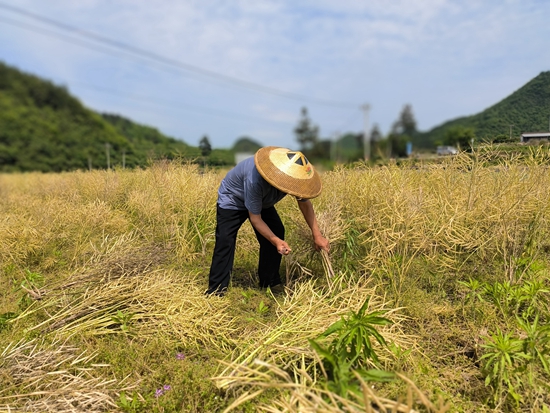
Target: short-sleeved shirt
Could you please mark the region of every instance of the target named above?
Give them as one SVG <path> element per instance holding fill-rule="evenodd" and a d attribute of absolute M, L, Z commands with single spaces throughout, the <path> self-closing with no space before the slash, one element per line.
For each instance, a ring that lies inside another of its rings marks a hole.
<path fill-rule="evenodd" d="M 220 208 L 234 210 L 247 210 L 256 215 L 260 215 L 262 210 L 273 206 L 287 195 L 270 184 L 261 176 L 256 167 L 253 156 L 242 161 L 231 170 L 228 173 L 222 181 L 218 193 L 218 204 Z"/>

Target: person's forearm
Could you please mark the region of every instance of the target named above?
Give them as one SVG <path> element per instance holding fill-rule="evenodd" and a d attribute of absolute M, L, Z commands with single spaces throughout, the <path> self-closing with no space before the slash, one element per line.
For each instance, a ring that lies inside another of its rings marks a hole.
<path fill-rule="evenodd" d="M 274 245 L 279 239 L 272 231 L 267 224 L 263 220 L 260 215 L 257 215 L 250 213 L 249 214 L 250 221 L 252 225 L 260 234 Z"/>
<path fill-rule="evenodd" d="M 288 255 L 291 251 L 290 246 L 282 239 L 275 235 L 269 227 L 261 217 L 261 215 L 256 215 L 249 212 L 249 216 L 251 223 L 255 229 L 257 231 L 265 238 L 274 245 L 279 253 L 284 255 Z"/>

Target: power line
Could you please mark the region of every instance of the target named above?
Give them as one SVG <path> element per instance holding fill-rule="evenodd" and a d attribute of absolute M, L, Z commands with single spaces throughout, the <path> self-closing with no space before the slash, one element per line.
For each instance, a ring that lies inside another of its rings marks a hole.
<path fill-rule="evenodd" d="M 108 94 L 121 98 L 153 104 L 175 110 L 181 109 L 194 112 L 236 120 L 249 121 L 260 123 L 270 123 L 275 124 L 288 125 L 290 122 L 271 120 L 229 112 L 217 109 L 182 103 L 161 98 L 135 94 L 129 95 L 125 92 L 115 90 L 82 82 L 72 82 L 82 87 L 96 92 Z M 125 58 L 135 61 L 143 61 L 145 58 L 141 56 L 136 56 L 131 54 L 110 49 L 97 45 L 60 33 L 56 32 L 24 22 L 0 16 L 0 21 L 7 24 L 44 35 L 59 38 L 63 40 L 89 49 L 121 58 Z M 341 129 L 347 127 L 360 113 L 356 113 L 343 123 Z M 149 59 L 147 63 L 152 63 Z M 167 68 L 160 66 L 163 69 Z"/>
<path fill-rule="evenodd" d="M 225 117 L 230 119 L 241 118 L 245 120 L 260 122 L 266 122 L 284 124 L 288 122 L 261 119 L 256 117 L 233 113 L 211 108 L 203 107 L 181 103 L 164 99 L 154 98 L 149 96 L 133 94 L 133 96 L 128 95 L 127 93 L 103 87 L 82 82 L 73 82 L 73 84 L 77 84 L 84 88 L 98 92 L 104 93 L 123 98 L 137 101 L 141 101 L 149 103 L 155 103 L 161 106 L 168 107 L 174 110 L 174 105 L 189 110 L 210 115 Z M 120 57 L 120 52 L 117 52 L 86 43 L 59 33 L 54 32 L 14 20 L 0 16 L 0 22 L 2 22 L 39 33 L 60 38 L 69 42 L 101 52 L 111 54 Z M 133 56 L 126 56 L 133 60 L 137 59 Z"/>
<path fill-rule="evenodd" d="M 173 67 L 175 67 L 186 72 L 202 76 L 206 81 L 216 80 L 224 83 L 256 92 L 273 95 L 289 99 L 303 101 L 307 101 L 321 105 L 350 109 L 349 108 L 358 106 L 356 104 L 326 100 L 316 98 L 288 92 L 221 74 L 157 54 L 153 52 L 121 42 L 87 31 L 78 28 L 28 11 L 23 9 L 0 2 L 0 8 L 39 21 L 43 23 L 94 41 L 101 44 L 121 50 L 131 54 Z"/>
<path fill-rule="evenodd" d="M 202 113 L 204 114 L 228 118 L 234 120 L 239 119 L 256 122 L 267 123 L 275 123 L 288 125 L 288 122 L 262 119 L 256 117 L 243 115 L 212 108 L 203 107 L 199 106 L 186 104 L 165 99 L 154 98 L 139 94 L 128 95 L 122 92 L 100 86 L 92 85 L 80 82 L 75 83 L 87 89 L 116 96 L 122 98 L 143 102 L 150 103 L 176 110 L 182 109 Z"/>
<path fill-rule="evenodd" d="M 339 128 L 336 128 L 337 131 L 341 131 L 349 127 L 352 123 L 356 121 L 357 119 L 361 114 L 357 109 L 346 121 L 341 124 Z"/>
<path fill-rule="evenodd" d="M 145 58 L 133 55 L 123 52 L 110 49 L 97 45 L 92 44 L 82 40 L 60 33 L 56 32 L 24 22 L 22 22 L 2 16 L 0 16 L 0 22 L 40 34 L 61 39 L 67 42 L 99 52 L 111 55 L 115 57 L 124 58 L 134 61 L 142 62 Z M 155 63 L 148 60 L 146 60 L 150 63 Z"/>
<path fill-rule="evenodd" d="M 134 94 L 131 96 L 124 92 L 82 82 L 73 82 L 84 88 L 94 91 L 108 94 L 122 98 L 131 100 L 157 104 L 157 105 L 174 109 L 174 105 L 179 106 L 177 108 L 220 117 L 228 118 L 232 120 L 241 119 L 256 122 L 266 123 L 289 124 L 287 122 L 272 120 L 262 119 L 255 117 L 238 114 L 217 109 L 197 106 L 143 95 L 138 95 Z M 60 38 L 65 41 L 103 53 L 110 54 L 117 57 L 127 58 L 135 61 L 142 58 L 127 54 L 122 54 L 118 51 L 114 51 L 100 46 L 90 44 L 78 39 L 29 24 L 1 16 L 0 21 L 14 26 L 49 36 Z M 350 119 L 342 124 L 341 130 L 348 126 L 354 118 L 358 117 L 359 113 L 353 115 Z"/>

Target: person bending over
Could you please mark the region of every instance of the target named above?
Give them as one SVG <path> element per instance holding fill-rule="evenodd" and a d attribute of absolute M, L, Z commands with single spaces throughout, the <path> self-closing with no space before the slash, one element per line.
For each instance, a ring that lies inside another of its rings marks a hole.
<path fill-rule="evenodd" d="M 233 264 L 238 230 L 246 220 L 250 220 L 260 246 L 258 268 L 259 288 L 275 287 L 281 285 L 280 268 L 282 255 L 288 255 L 292 248 L 284 241 L 285 229 L 274 205 L 287 195 L 293 195 L 297 200 L 299 208 L 311 231 L 316 249 L 329 251 L 329 242 L 320 232 L 311 199 L 316 197 L 321 193 L 322 185 L 319 175 L 309 161 L 301 152 L 273 146 L 260 148 L 254 156 L 244 160 L 231 169 L 221 182 L 218 193 L 216 220 L 215 245 L 209 275 L 209 285 L 206 294 L 223 295 L 228 288 Z"/>

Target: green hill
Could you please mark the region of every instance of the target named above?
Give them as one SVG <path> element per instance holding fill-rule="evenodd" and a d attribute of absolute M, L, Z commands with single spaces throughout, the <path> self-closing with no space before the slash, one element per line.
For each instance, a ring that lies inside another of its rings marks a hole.
<path fill-rule="evenodd" d="M 145 165 L 151 156 L 170 158 L 177 156 L 185 158 L 196 158 L 200 156 L 200 151 L 198 147 L 190 146 L 183 142 L 164 135 L 155 128 L 138 124 L 130 120 L 117 115 L 107 114 L 102 114 L 103 119 L 112 125 L 118 133 L 126 138 L 132 147 L 131 160 L 133 160 L 135 165 Z"/>
<path fill-rule="evenodd" d="M 248 153 L 255 153 L 262 146 L 251 138 L 246 136 L 243 136 L 236 141 L 233 146 L 231 150 L 235 153 L 241 152 Z"/>
<path fill-rule="evenodd" d="M 183 156 L 196 157 L 199 153 L 197 148 L 191 147 L 183 142 L 163 135 L 155 129 L 136 124 L 117 115 L 101 115 L 84 107 L 81 102 L 70 94 L 67 89 L 33 75 L 27 74 L 0 62 L 0 171 L 33 171 L 54 172 L 89 168 L 87 167 L 106 168 L 108 151 L 111 166 L 121 165 L 124 160 L 127 167 L 145 166 L 149 158 Z"/>
<path fill-rule="evenodd" d="M 420 133 L 412 137 L 413 145 L 420 148 L 430 148 L 443 141 L 446 131 L 450 128 L 460 126 L 474 129 L 477 140 L 491 139 L 499 135 L 510 135 L 510 125 L 513 125 L 512 135 L 518 139 L 523 132 L 548 130 L 550 111 L 550 70 L 541 73 L 522 87 L 500 102 L 475 115 L 463 117 L 448 121 L 426 132 Z"/>

